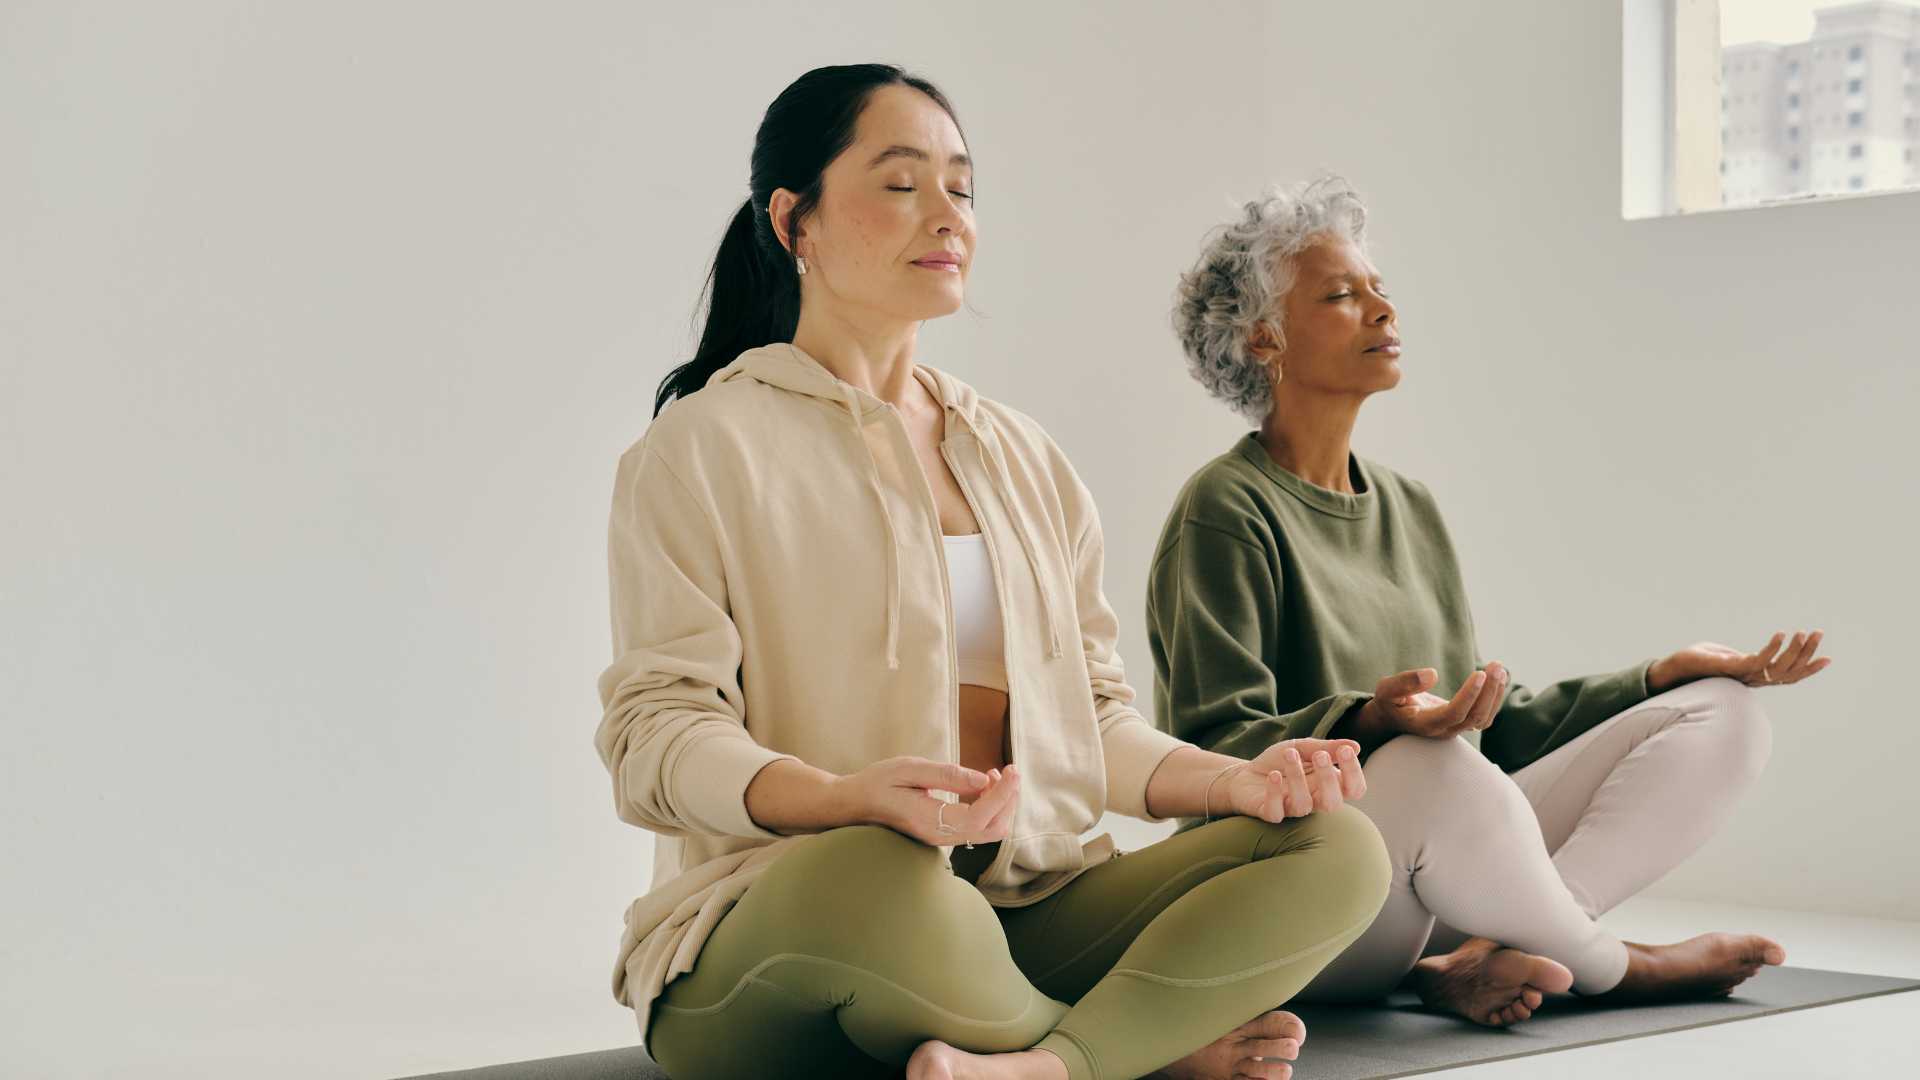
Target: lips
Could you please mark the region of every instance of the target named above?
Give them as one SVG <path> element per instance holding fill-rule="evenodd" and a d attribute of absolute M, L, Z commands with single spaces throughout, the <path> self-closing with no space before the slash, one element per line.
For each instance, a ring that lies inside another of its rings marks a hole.
<path fill-rule="evenodd" d="M 1399 348 L 1402 342 L 1396 338 L 1392 338 L 1380 344 L 1363 351 L 1370 352 L 1381 351 L 1387 348 Z"/>
<path fill-rule="evenodd" d="M 956 268 L 960 263 L 959 257 L 952 253 L 944 252 L 927 255 L 915 260 L 913 264 L 933 268 Z"/>

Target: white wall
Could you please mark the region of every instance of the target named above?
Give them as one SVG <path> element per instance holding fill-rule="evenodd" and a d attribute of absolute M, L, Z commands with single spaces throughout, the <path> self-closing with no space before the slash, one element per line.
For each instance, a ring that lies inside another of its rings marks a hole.
<path fill-rule="evenodd" d="M 753 126 L 779 88 L 815 64 L 890 58 L 934 77 L 956 101 L 978 160 L 982 253 L 970 313 L 927 327 L 925 357 L 1037 415 L 1068 448 L 1101 502 L 1109 540 L 1109 583 L 1139 686 L 1151 685 L 1141 618 L 1145 563 L 1172 491 L 1242 427 L 1187 380 L 1165 324 L 1168 295 L 1204 231 L 1267 179 L 1338 167 L 1373 197 L 1381 260 L 1405 312 L 1407 380 L 1364 416 L 1359 448 L 1429 481 L 1451 510 L 1485 642 L 1530 682 L 1615 665 L 1704 636 L 1741 644 L 1779 625 L 1824 625 L 1838 662 L 1811 685 L 1769 693 L 1779 728 L 1775 767 L 1740 821 L 1662 891 L 1918 917 L 1913 863 L 1893 855 L 1913 736 L 1900 684 L 1912 588 L 1895 559 L 1911 526 L 1913 347 L 1903 320 L 1918 203 L 1909 197 L 1622 225 L 1618 210 L 1618 14 L 1608 5 L 1227 4 L 739 5 L 255 5 L 198 1 L 167 6 L 14 2 L 0 14 L 0 299 L 0 702 L 9 741 L 0 771 L 0 922 L 0 1073 L 50 1076 L 393 1075 L 627 1044 L 634 1028 L 606 990 L 623 906 L 646 888 L 649 836 L 617 822 L 592 741 L 595 677 L 607 660 L 603 530 L 614 459 L 645 427 L 655 383 L 688 349 L 688 313 L 723 224 L 742 197 Z M 1121 821 L 1123 844 L 1160 832 Z"/>

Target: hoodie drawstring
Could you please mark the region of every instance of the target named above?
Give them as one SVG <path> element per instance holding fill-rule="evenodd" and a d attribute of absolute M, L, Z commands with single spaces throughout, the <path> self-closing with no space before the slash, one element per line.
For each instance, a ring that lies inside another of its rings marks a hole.
<path fill-rule="evenodd" d="M 888 589 L 887 594 L 887 665 L 890 670 L 896 670 L 900 667 L 897 650 L 901 584 L 899 562 L 899 541 L 897 531 L 883 492 L 876 460 L 867 441 L 855 391 L 851 385 L 842 383 L 842 393 L 858 438 L 866 451 L 871 489 L 880 507 L 888 533 L 887 560 Z"/>
<path fill-rule="evenodd" d="M 1014 517 L 1015 531 L 1040 594 L 1043 618 L 1048 629 L 1049 659 L 1057 659 L 1063 655 L 1056 619 L 1045 577 L 1041 573 L 1030 536 L 1033 528 L 1019 502 L 1010 493 L 1011 479 L 1004 457 L 999 450 L 997 438 L 988 438 L 971 418 L 966 418 L 984 452 L 983 456 L 990 459 L 995 467 L 987 470 L 1001 502 Z"/>

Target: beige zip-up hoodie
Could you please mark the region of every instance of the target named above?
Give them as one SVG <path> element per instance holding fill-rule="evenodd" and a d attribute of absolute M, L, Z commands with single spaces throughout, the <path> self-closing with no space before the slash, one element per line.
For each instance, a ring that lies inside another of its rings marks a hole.
<path fill-rule="evenodd" d="M 609 554 L 614 660 L 597 681 L 604 712 L 594 743 L 611 774 L 618 817 L 657 833 L 651 890 L 630 905 L 612 985 L 616 999 L 635 1009 L 644 1044 L 651 1004 L 670 980 L 688 971 L 717 922 L 774 857 L 818 834 L 782 836 L 753 822 L 743 794 L 760 768 L 787 756 L 844 776 L 895 754 L 958 763 L 958 681 L 951 603 L 936 505 L 902 420 L 890 405 L 840 379 L 792 344 L 752 348 L 661 414 L 618 462 L 610 523 Z M 1170 751 L 1189 744 L 1157 729 L 1137 711 L 1116 650 L 1117 621 L 1102 592 L 1103 540 L 1094 503 L 1059 448 L 1029 416 L 981 397 L 950 374 L 919 364 L 915 373 L 945 408 L 941 451 L 983 530 L 1003 613 L 1010 701 L 1009 744 L 1024 781 L 1010 832 L 977 886 L 995 906 L 1030 905 L 1116 853 L 1110 833 L 1082 840 L 1107 809 L 1152 821 L 1144 797 L 1149 776 Z"/>

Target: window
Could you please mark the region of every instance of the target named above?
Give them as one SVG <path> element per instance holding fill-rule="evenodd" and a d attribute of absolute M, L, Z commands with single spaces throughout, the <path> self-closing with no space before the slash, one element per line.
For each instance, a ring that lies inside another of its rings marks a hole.
<path fill-rule="evenodd" d="M 1920 167 L 1920 36 L 1881 39 L 1869 26 L 1892 25 L 1893 12 L 1920 27 L 1920 0 L 1787 0 L 1622 0 L 1621 166 L 1622 216 L 1631 219 L 1756 205 L 1913 186 Z M 1899 86 L 1902 109 L 1889 112 L 1887 101 L 1873 103 L 1879 122 L 1867 124 L 1867 47 L 1877 41 L 1885 64 L 1899 56 L 1906 65 L 1902 81 L 1878 88 L 1882 96 Z M 1896 134 L 1911 163 L 1894 175 L 1874 175 L 1893 152 L 1866 153 L 1867 136 Z M 1769 8 L 1790 7 L 1799 12 L 1791 23 Z M 1844 17 L 1826 18 L 1828 9 L 1848 12 Z M 1853 39 L 1827 37 L 1836 30 Z M 1762 114 L 1783 111 L 1777 120 Z"/>

